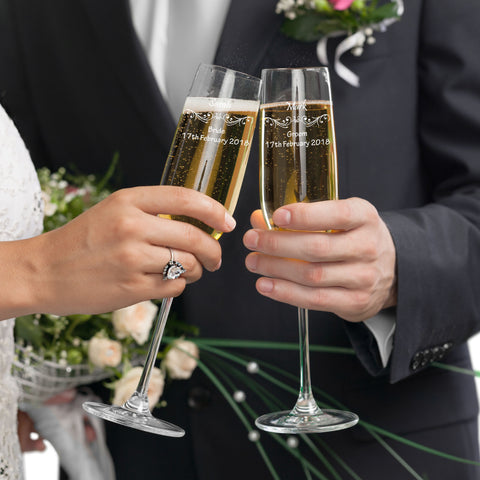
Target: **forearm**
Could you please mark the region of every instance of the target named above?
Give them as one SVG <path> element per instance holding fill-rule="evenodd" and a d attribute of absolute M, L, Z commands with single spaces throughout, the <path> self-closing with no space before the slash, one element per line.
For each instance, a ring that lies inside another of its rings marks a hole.
<path fill-rule="evenodd" d="M 431 203 L 419 208 L 387 213 L 383 216 L 393 236 L 398 255 L 398 293 L 397 322 L 391 368 L 391 380 L 396 381 L 418 371 L 415 355 L 461 344 L 480 329 L 480 298 L 478 294 L 478 282 L 480 267 L 480 170 L 478 137 L 480 133 L 480 98 L 478 94 L 480 67 L 476 60 L 479 35 L 477 18 L 480 14 L 480 4 L 472 0 L 457 1 L 453 9 L 447 0 L 425 0 L 423 10 L 422 29 L 420 36 L 422 54 L 419 71 L 419 93 L 418 116 L 422 167 L 431 185 Z M 420 369 L 437 359 L 435 355 L 427 355 Z M 449 10 L 448 17 L 441 13 Z"/>
<path fill-rule="evenodd" d="M 416 353 L 446 345 L 457 345 L 464 342 L 480 329 L 480 301 L 476 288 L 480 266 L 480 228 L 455 211 L 440 205 L 431 205 L 424 208 L 403 212 L 391 213 L 387 221 L 394 237 L 398 255 L 398 288 L 399 302 L 397 308 L 397 327 L 395 335 L 391 375 L 392 381 L 396 381 L 415 372 L 413 359 Z"/>
<path fill-rule="evenodd" d="M 178 296 L 188 283 L 198 280 L 204 269 L 216 271 L 221 265 L 221 246 L 212 237 L 191 224 L 160 218 L 156 212 L 194 217 L 221 232 L 231 231 L 236 224 L 222 205 L 210 198 L 193 190 L 176 187 L 153 186 L 130 189 L 117 192 L 62 227 L 26 240 L 0 243 L 0 283 L 2 294 L 0 301 L 0 320 L 35 312 L 61 315 L 79 313 L 104 313 L 149 299 Z M 177 260 L 187 269 L 180 278 L 167 282 L 163 281 L 163 267 L 171 257 L 170 248 L 175 250 Z"/>
<path fill-rule="evenodd" d="M 38 263 L 37 247 L 41 240 L 38 236 L 31 239 L 5 242 L 0 242 L 0 283 L 2 292 L 0 304 L 0 320 L 11 318 L 35 312 L 38 304 L 37 299 L 40 294 L 39 289 L 42 285 L 41 274 Z"/>

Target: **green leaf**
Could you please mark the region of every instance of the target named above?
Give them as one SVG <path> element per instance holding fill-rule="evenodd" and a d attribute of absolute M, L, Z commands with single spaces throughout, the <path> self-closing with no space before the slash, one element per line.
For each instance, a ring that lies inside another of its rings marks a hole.
<path fill-rule="evenodd" d="M 286 35 L 296 40 L 307 42 L 315 41 L 322 37 L 323 35 L 318 28 L 320 24 L 325 21 L 325 17 L 323 15 L 316 13 L 312 13 L 307 15 L 300 15 L 293 20 L 287 19 L 283 23 L 281 31 Z"/>
<path fill-rule="evenodd" d="M 67 357 L 66 359 L 69 365 L 70 364 L 76 365 L 81 363 L 84 359 L 84 357 L 82 351 L 78 349 L 69 349 L 67 353 Z"/>
<path fill-rule="evenodd" d="M 74 322 L 79 323 L 89 320 L 92 316 L 93 315 L 87 314 L 72 314 L 67 317 L 69 320 Z"/>
<path fill-rule="evenodd" d="M 397 4 L 393 2 L 390 2 L 379 7 L 374 10 L 371 15 L 370 20 L 373 23 L 377 23 L 387 18 L 398 18 L 397 9 Z"/>
<path fill-rule="evenodd" d="M 119 161 L 119 153 L 120 152 L 116 151 L 113 156 L 112 160 L 107 171 L 100 181 L 99 181 L 97 186 L 96 189 L 97 193 L 99 193 L 106 188 L 116 169 Z"/>
<path fill-rule="evenodd" d="M 73 218 L 81 214 L 85 209 L 85 203 L 82 197 L 78 196 L 76 196 L 70 201 L 69 206 L 70 211 L 72 218 Z"/>
<path fill-rule="evenodd" d="M 43 339 L 43 331 L 39 326 L 35 324 L 35 319 L 34 315 L 26 315 L 28 316 L 18 317 L 15 322 L 15 335 L 16 339 L 21 339 L 39 349 L 42 345 Z"/>

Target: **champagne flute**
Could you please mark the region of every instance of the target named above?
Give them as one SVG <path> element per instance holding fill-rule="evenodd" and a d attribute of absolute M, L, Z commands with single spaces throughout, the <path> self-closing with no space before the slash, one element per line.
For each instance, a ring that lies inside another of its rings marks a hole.
<path fill-rule="evenodd" d="M 263 91 L 260 113 L 260 189 L 262 212 L 269 229 L 277 229 L 272 220 L 273 212 L 283 205 L 299 202 L 312 202 L 337 199 L 337 178 L 336 149 L 329 74 L 327 67 L 299 69 L 267 69 L 262 71 Z M 338 430 L 354 426 L 358 421 L 358 416 L 350 412 L 320 409 L 313 396 L 310 375 L 308 324 L 308 310 L 298 308 L 300 362 L 300 392 L 296 403 L 291 411 L 283 411 L 264 415 L 255 420 L 258 428 L 271 432 L 292 434 L 297 433 L 316 433 Z"/>
<path fill-rule="evenodd" d="M 254 132 L 259 103 L 261 80 L 257 78 L 219 66 L 200 64 L 180 117 L 160 184 L 186 187 L 205 193 L 224 205 L 231 215 L 235 209 L 244 175 Z M 167 319 L 173 299 L 165 298 L 162 302 L 142 374 L 135 392 L 122 406 L 113 406 L 95 402 L 85 402 L 82 407 L 89 413 L 110 421 L 136 429 L 167 436 L 180 437 L 186 433 L 183 429 L 166 421 L 155 418 L 149 411 L 147 394 L 150 378 L 158 352 Z M 216 239 L 220 238 L 222 233 L 195 219 L 186 216 L 166 215 L 171 219 L 190 223 L 200 228 Z M 174 262 L 173 256 L 166 268 L 172 263 L 173 268 L 182 267 Z"/>

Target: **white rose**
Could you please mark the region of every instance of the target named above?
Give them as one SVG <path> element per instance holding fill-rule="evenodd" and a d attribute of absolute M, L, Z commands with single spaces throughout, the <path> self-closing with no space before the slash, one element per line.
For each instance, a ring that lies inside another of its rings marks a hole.
<path fill-rule="evenodd" d="M 44 216 L 48 217 L 52 216 L 56 213 L 57 209 L 57 205 L 56 204 L 51 202 L 51 198 L 49 194 L 43 191 L 41 193 L 44 205 Z"/>
<path fill-rule="evenodd" d="M 116 336 L 121 339 L 131 336 L 139 345 L 143 345 L 148 338 L 152 323 L 158 311 L 158 307 L 151 301 L 145 301 L 114 311 L 112 316 L 112 320 Z"/>
<path fill-rule="evenodd" d="M 115 383 L 115 389 L 113 401 L 113 405 L 123 405 L 130 397 L 134 392 L 137 386 L 142 373 L 142 367 L 134 367 L 127 372 L 120 380 Z M 157 368 L 153 368 L 147 394 L 149 406 L 149 409 L 152 410 L 159 400 L 164 390 L 164 378 L 161 370 Z"/>
<path fill-rule="evenodd" d="M 197 365 L 197 360 L 199 357 L 199 350 L 196 344 L 190 341 L 179 339 L 172 343 L 172 348 L 168 350 L 163 363 L 168 372 L 170 377 L 174 379 L 189 379 Z"/>
<path fill-rule="evenodd" d="M 122 347 L 120 343 L 106 338 L 94 337 L 89 341 L 88 348 L 88 353 L 89 361 L 96 366 L 101 367 L 116 367 L 121 362 L 122 356 Z"/>

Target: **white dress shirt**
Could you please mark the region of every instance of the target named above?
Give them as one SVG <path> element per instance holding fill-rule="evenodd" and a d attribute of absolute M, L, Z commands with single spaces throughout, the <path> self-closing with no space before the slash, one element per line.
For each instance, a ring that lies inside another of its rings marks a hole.
<path fill-rule="evenodd" d="M 197 68 L 200 63 L 212 64 L 231 0 L 130 0 L 133 22 L 140 40 L 144 47 L 161 92 L 165 99 L 176 122 L 183 109 L 183 105 Z"/>
<path fill-rule="evenodd" d="M 230 0 L 130 0 L 133 24 L 142 43 L 161 92 L 175 121 L 179 118 L 195 72 L 199 63 L 213 63 L 219 40 L 230 4 Z M 383 366 L 387 365 L 393 346 L 393 337 L 396 325 L 396 317 L 392 311 L 382 311 L 364 322 L 376 339 Z"/>

